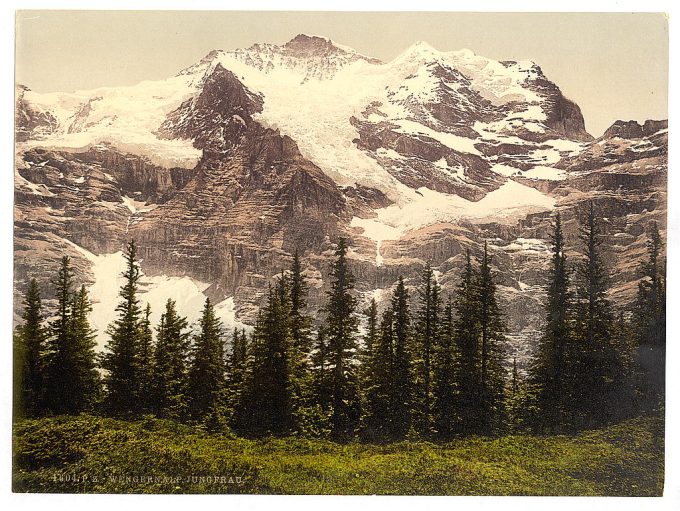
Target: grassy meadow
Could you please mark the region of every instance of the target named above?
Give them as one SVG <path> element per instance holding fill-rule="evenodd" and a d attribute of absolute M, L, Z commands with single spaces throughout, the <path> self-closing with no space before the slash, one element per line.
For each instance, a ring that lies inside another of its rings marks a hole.
<path fill-rule="evenodd" d="M 17 421 L 15 425 L 13 488 L 15 492 L 87 493 L 204 493 L 492 495 L 590 495 L 657 496 L 663 493 L 663 426 L 659 419 L 643 418 L 573 436 L 542 437 L 521 435 L 496 438 L 466 438 L 442 444 L 423 442 L 403 442 L 384 445 L 353 443 L 343 445 L 325 441 L 290 437 L 278 439 L 253 440 L 210 434 L 169 421 L 149 418 L 133 422 L 83 415 Z"/>

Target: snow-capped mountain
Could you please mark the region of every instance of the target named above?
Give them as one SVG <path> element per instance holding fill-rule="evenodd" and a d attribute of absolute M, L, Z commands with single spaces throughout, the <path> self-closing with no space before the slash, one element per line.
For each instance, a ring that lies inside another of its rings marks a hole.
<path fill-rule="evenodd" d="M 643 248 L 644 226 L 654 217 L 664 227 L 667 131 L 665 122 L 617 123 L 596 141 L 586 132 L 579 107 L 563 95 L 534 62 L 498 62 L 464 50 L 443 53 L 420 41 L 386 64 L 319 36 L 299 35 L 284 45 L 258 44 L 244 50 L 215 51 L 167 80 L 71 93 L 37 94 L 24 87 L 17 87 L 16 266 L 18 286 L 28 274 L 48 274 L 62 251 L 72 254 L 82 269 L 83 281 L 100 283 L 104 256 L 118 252 L 126 238 L 137 238 L 148 278 L 189 279 L 196 284 L 192 296 L 206 294 L 224 302 L 225 320 L 250 322 L 254 306 L 270 278 L 280 271 L 296 248 L 304 253 L 312 289 L 312 305 L 317 307 L 324 290 L 328 256 L 340 235 L 351 239 L 351 256 L 363 296 L 378 296 L 402 274 L 415 279 L 426 260 L 433 262 L 446 289 L 452 290 L 465 247 L 477 251 L 480 240 L 490 239 L 519 348 L 537 325 L 549 215 L 560 206 L 573 234 L 579 204 L 591 199 L 607 211 L 612 248 L 625 256 L 626 271 L 615 274 L 616 283 L 627 292 Z M 169 285 L 160 279 L 156 288 Z"/>

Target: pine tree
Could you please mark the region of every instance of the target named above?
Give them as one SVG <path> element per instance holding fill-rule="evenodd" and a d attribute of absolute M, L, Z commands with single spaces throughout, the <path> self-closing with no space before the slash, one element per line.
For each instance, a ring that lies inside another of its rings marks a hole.
<path fill-rule="evenodd" d="M 433 356 L 433 408 L 432 412 L 434 429 L 438 437 L 445 440 L 449 439 L 455 434 L 458 415 L 456 396 L 458 390 L 456 386 L 457 362 L 457 353 L 455 343 L 455 325 L 453 315 L 453 305 L 450 297 L 443 314 L 442 323 L 437 336 L 438 340 L 434 347 Z"/>
<path fill-rule="evenodd" d="M 47 345 L 48 349 L 45 378 L 46 409 L 55 414 L 74 414 L 92 408 L 98 396 L 99 383 L 94 354 L 94 334 L 86 317 L 92 309 L 84 287 L 77 294 L 72 293 L 73 279 L 73 270 L 68 256 L 64 256 L 61 261 L 61 265 L 54 283 L 57 302 L 56 318 L 50 325 L 50 333 Z"/>
<path fill-rule="evenodd" d="M 608 285 L 608 276 L 602 258 L 600 250 L 602 239 L 592 201 L 580 230 L 580 238 L 584 246 L 584 260 L 578 265 L 578 297 L 575 339 L 571 349 L 571 403 L 570 408 L 574 413 L 573 424 L 576 428 L 595 427 L 610 422 L 614 417 L 617 404 L 616 396 L 620 389 L 621 360 L 612 343 L 613 333 L 613 312 L 611 302 L 607 299 Z"/>
<path fill-rule="evenodd" d="M 383 441 L 391 439 L 394 435 L 393 401 L 394 387 L 394 309 L 390 306 L 383 312 L 380 325 L 368 363 L 368 377 L 364 384 L 365 406 L 363 410 L 361 432 L 364 438 L 371 441 Z"/>
<path fill-rule="evenodd" d="M 315 398 L 315 403 L 324 414 L 330 414 L 332 407 L 331 408 L 332 384 L 330 371 L 329 352 L 329 346 L 323 328 L 319 328 L 311 358 L 311 365 L 313 377 L 313 391 Z"/>
<path fill-rule="evenodd" d="M 104 382 L 106 390 L 105 407 L 110 413 L 117 415 L 136 414 L 140 409 L 142 401 L 139 394 L 140 390 L 140 367 L 139 348 L 140 322 L 142 313 L 137 296 L 140 273 L 137 260 L 136 244 L 132 239 L 127 245 L 125 255 L 126 269 L 123 273 L 125 282 L 120 291 L 120 301 L 116 309 L 118 316 L 108 327 L 107 333 L 110 338 L 106 346 L 106 350 L 101 358 L 101 367 L 106 371 Z"/>
<path fill-rule="evenodd" d="M 327 315 L 325 328 L 329 345 L 332 396 L 331 400 L 332 412 L 331 423 L 332 435 L 338 439 L 347 439 L 354 435 L 360 414 L 360 406 L 356 370 L 356 338 L 358 327 L 358 321 L 355 314 L 356 300 L 351 293 L 354 287 L 354 277 L 349 269 L 346 257 L 347 247 L 345 240 L 340 239 L 336 253 L 337 260 L 332 264 L 330 275 L 332 281 L 325 310 Z"/>
<path fill-rule="evenodd" d="M 457 399 L 457 407 L 460 417 L 460 421 L 457 430 L 464 435 L 480 432 L 481 427 L 480 411 L 478 405 L 481 378 L 479 361 L 480 355 L 479 345 L 480 329 L 478 316 L 479 312 L 479 297 L 476 290 L 477 273 L 472 265 L 470 251 L 466 250 L 466 262 L 456 294 L 455 304 L 455 314 L 456 318 L 454 324 L 456 347 L 460 357 L 459 370 L 456 377 Z"/>
<path fill-rule="evenodd" d="M 138 340 L 139 344 L 138 351 L 138 387 L 136 391 L 139 401 L 139 410 L 143 412 L 151 412 L 153 408 L 153 378 L 154 348 L 153 333 L 150 319 L 151 311 L 151 306 L 147 303 L 143 316 L 139 324 L 139 329 Z"/>
<path fill-rule="evenodd" d="M 44 391 L 46 338 L 47 332 L 45 331 L 40 290 L 36 279 L 31 279 L 28 286 L 23 302 L 22 324 L 15 329 L 14 360 L 15 364 L 14 387 L 15 392 L 14 405 L 15 414 L 19 416 L 34 416 L 42 412 Z"/>
<path fill-rule="evenodd" d="M 400 275 L 392 300 L 392 308 L 394 316 L 394 356 L 392 386 L 392 399 L 393 435 L 397 438 L 404 438 L 412 426 L 413 396 L 413 375 L 410 350 L 411 342 L 411 321 L 409 312 L 408 295 L 403 279 Z"/>
<path fill-rule="evenodd" d="M 647 246 L 649 259 L 641 266 L 641 279 L 638 285 L 638 291 L 633 320 L 637 350 L 636 363 L 639 375 L 639 410 L 645 413 L 663 410 L 664 402 L 666 335 L 666 287 L 664 265 L 659 261 L 662 248 L 662 242 L 657 223 L 653 221 Z"/>
<path fill-rule="evenodd" d="M 225 428 L 226 367 L 223 343 L 221 339 L 222 326 L 215 314 L 214 307 L 207 297 L 198 326 L 198 333 L 195 338 L 192 348 L 188 380 L 189 414 L 193 419 L 206 425 L 210 430 L 217 431 Z"/>
<path fill-rule="evenodd" d="M 566 259 L 560 212 L 555 215 L 552 237 L 552 254 L 551 265 L 548 281 L 545 330 L 539 344 L 536 360 L 532 367 L 531 382 L 536 389 L 539 414 L 540 428 L 545 431 L 559 431 L 564 424 L 564 410 L 566 394 L 568 390 L 565 384 L 565 372 L 567 368 L 566 354 L 571 332 L 569 313 L 571 300 L 569 289 L 569 277 Z"/>
<path fill-rule="evenodd" d="M 417 428 L 425 434 L 431 431 L 433 425 L 432 410 L 432 388 L 433 368 L 432 359 L 438 341 L 439 319 L 441 305 L 440 288 L 430 264 L 428 262 L 422 274 L 422 279 L 418 292 L 420 301 L 416 316 L 416 328 L 414 358 L 416 386 L 415 409 Z"/>
<path fill-rule="evenodd" d="M 290 308 L 288 280 L 283 275 L 277 280 L 274 290 L 270 287 L 267 300 L 255 329 L 253 339 L 253 365 L 251 383 L 252 387 L 249 389 L 248 406 L 250 410 L 247 428 L 250 434 L 258 436 L 267 434 L 284 435 L 291 432 L 294 427 L 292 404 L 292 396 L 290 362 L 291 339 L 290 334 Z"/>
<path fill-rule="evenodd" d="M 177 420 L 183 420 L 187 418 L 188 405 L 187 386 L 187 357 L 189 349 L 189 335 L 187 331 L 187 320 L 179 315 L 174 300 L 168 299 L 158 327 L 157 340 L 154 358 L 154 365 L 153 382 L 154 410 L 159 417 Z"/>
<path fill-rule="evenodd" d="M 248 339 L 244 329 L 240 332 L 235 328 L 233 333 L 231 353 L 228 358 L 227 389 L 227 419 L 232 428 L 236 430 L 244 430 L 244 426 L 246 410 L 246 404 L 245 400 L 247 385 L 248 372 L 250 368 Z"/>
<path fill-rule="evenodd" d="M 502 365 L 502 347 L 505 341 L 504 334 L 506 330 L 496 296 L 496 287 L 491 268 L 491 257 L 488 252 L 487 242 L 484 243 L 484 250 L 476 283 L 479 308 L 478 312 L 480 336 L 480 383 L 479 406 L 481 417 L 481 432 L 488 434 L 496 432 L 500 426 L 502 417 L 503 405 L 503 394 L 505 377 Z"/>
<path fill-rule="evenodd" d="M 73 343 L 74 361 L 72 365 L 74 372 L 70 377 L 73 393 L 77 398 L 73 411 L 91 410 L 95 407 L 101 398 L 101 381 L 97 366 L 95 350 L 96 346 L 96 332 L 90 325 L 88 317 L 93 309 L 87 291 L 83 285 L 73 297 L 72 302 L 72 316 L 70 324 L 70 335 Z"/>

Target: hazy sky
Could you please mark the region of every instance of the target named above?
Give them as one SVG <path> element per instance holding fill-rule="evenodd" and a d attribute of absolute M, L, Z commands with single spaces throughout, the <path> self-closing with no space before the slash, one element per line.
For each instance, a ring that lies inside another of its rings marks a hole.
<path fill-rule="evenodd" d="M 668 34 L 666 17 L 662 14 L 494 13 L 209 12 L 97 11 L 20 11 L 17 16 L 17 81 L 39 92 L 63 91 L 132 84 L 147 79 L 163 79 L 196 62 L 212 49 L 230 49 L 249 46 L 256 42 L 284 43 L 299 33 L 323 35 L 367 55 L 389 61 L 416 41 L 423 40 L 442 51 L 468 48 L 481 55 L 500 60 L 532 59 L 540 65 L 547 77 L 556 83 L 566 96 L 577 102 L 583 111 L 588 131 L 597 137 L 615 120 L 667 118 Z"/>

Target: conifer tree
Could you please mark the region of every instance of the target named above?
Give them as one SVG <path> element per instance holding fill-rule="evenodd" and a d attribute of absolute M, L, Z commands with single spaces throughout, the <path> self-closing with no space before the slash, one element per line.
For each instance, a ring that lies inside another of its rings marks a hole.
<path fill-rule="evenodd" d="M 355 314 L 356 300 L 352 294 L 354 286 L 354 277 L 347 263 L 347 246 L 344 239 L 340 239 L 336 253 L 337 260 L 332 264 L 330 275 L 331 279 L 331 288 L 328 294 L 328 302 L 325 309 L 327 315 L 325 328 L 329 347 L 329 357 L 331 373 L 331 402 L 332 410 L 331 425 L 332 435 L 338 439 L 348 439 L 354 434 L 360 414 L 360 406 L 356 370 L 356 340 L 358 321 Z"/>
<path fill-rule="evenodd" d="M 457 396 L 457 407 L 460 417 L 460 421 L 457 430 L 464 435 L 480 432 L 480 411 L 478 405 L 481 378 L 479 361 L 480 355 L 479 342 L 480 336 L 479 315 L 479 297 L 476 290 L 477 273 L 472 265 L 469 248 L 466 252 L 466 262 L 457 291 L 454 305 L 456 318 L 454 322 L 456 348 L 459 355 L 459 369 L 456 380 Z"/>
<path fill-rule="evenodd" d="M 168 299 L 158 327 L 157 342 L 154 357 L 154 374 L 153 378 L 154 386 L 154 410 L 159 417 L 180 420 L 187 418 L 188 397 L 187 392 L 187 380 L 189 341 L 189 334 L 187 330 L 187 320 L 179 315 L 174 300 Z"/>
<path fill-rule="evenodd" d="M 45 329 L 40 290 L 36 279 L 31 279 L 28 286 L 23 302 L 22 324 L 17 327 L 15 332 L 14 357 L 15 367 L 14 384 L 15 396 L 14 403 L 15 415 L 33 416 L 42 412 L 44 392 L 46 337 L 47 333 Z"/>
<path fill-rule="evenodd" d="M 311 364 L 313 376 L 313 390 L 315 398 L 315 402 L 319 407 L 323 413 L 328 414 L 332 410 L 331 403 L 332 392 L 331 387 L 332 382 L 330 373 L 329 350 L 328 342 L 323 328 L 319 328 L 311 358 Z"/>
<path fill-rule="evenodd" d="M 414 356 L 414 366 L 416 391 L 415 400 L 415 418 L 418 429 L 426 434 L 432 429 L 432 393 L 433 365 L 432 360 L 438 339 L 441 302 L 439 285 L 435 277 L 433 270 L 428 262 L 422 274 L 422 279 L 418 291 L 420 303 L 416 315 L 416 328 Z"/>
<path fill-rule="evenodd" d="M 456 404 L 456 394 L 458 390 L 456 387 L 457 357 L 455 342 L 455 325 L 453 315 L 453 305 L 450 297 L 445 307 L 442 319 L 442 323 L 437 336 L 438 342 L 434 345 L 433 356 L 433 426 L 438 437 L 442 439 L 449 439 L 455 434 L 458 415 L 458 410 Z"/>
<path fill-rule="evenodd" d="M 74 347 L 74 373 L 71 377 L 72 392 L 77 396 L 74 411 L 90 410 L 94 408 L 101 398 L 101 381 L 97 366 L 95 350 L 96 346 L 96 332 L 90 325 L 88 318 L 92 310 L 92 305 L 85 287 L 81 286 L 80 290 L 72 297 L 72 316 L 70 324 L 70 333 Z"/>
<path fill-rule="evenodd" d="M 408 295 L 403 279 L 400 275 L 392 300 L 393 318 L 394 324 L 393 328 L 394 336 L 394 352 L 391 411 L 393 419 L 393 433 L 396 438 L 404 438 L 412 426 L 413 396 L 413 378 L 410 348 L 411 344 L 411 321 L 409 312 Z"/>
<path fill-rule="evenodd" d="M 481 432 L 488 434 L 496 432 L 500 426 L 503 412 L 503 396 L 505 376 L 502 364 L 502 347 L 505 340 L 504 335 L 506 330 L 496 296 L 496 288 L 491 267 L 491 258 L 486 241 L 477 277 L 476 286 L 479 308 L 478 313 L 480 337 L 480 383 L 479 404 L 481 423 Z"/>
<path fill-rule="evenodd" d="M 571 333 L 571 328 L 569 316 L 571 297 L 569 290 L 569 278 L 560 213 L 556 212 L 551 238 L 552 246 L 552 254 L 547 293 L 545 330 L 538 347 L 538 354 L 532 368 L 531 381 L 535 388 L 539 413 L 540 428 L 545 431 L 559 431 L 564 424 L 564 411 L 566 394 L 569 390 L 565 383 L 565 372 L 568 370 L 566 356 Z"/>
<path fill-rule="evenodd" d="M 138 388 L 136 391 L 139 401 L 139 410 L 143 412 L 148 412 L 152 411 L 153 403 L 153 375 L 154 353 L 154 346 L 152 326 L 150 321 L 151 309 L 150 304 L 147 303 L 143 316 L 139 324 L 139 330 L 138 339 L 139 343 L 138 352 Z"/>
<path fill-rule="evenodd" d="M 223 343 L 221 337 L 222 326 L 215 314 L 214 307 L 207 297 L 198 326 L 198 333 L 195 337 L 192 348 L 188 380 L 189 414 L 191 418 L 204 424 L 211 430 L 220 430 L 225 427 L 226 367 Z"/>
<path fill-rule="evenodd" d="M 394 391 L 394 312 L 391 306 L 383 312 L 380 325 L 368 363 L 369 368 L 364 390 L 365 394 L 365 407 L 362 411 L 362 436 L 368 440 L 375 441 L 383 441 L 391 439 L 394 435 L 393 399 Z"/>
<path fill-rule="evenodd" d="M 275 289 L 270 287 L 266 304 L 261 310 L 261 316 L 255 328 L 253 350 L 253 368 L 248 400 L 250 410 L 247 428 L 251 434 L 257 436 L 269 434 L 282 435 L 291 432 L 294 426 L 292 403 L 292 396 L 290 362 L 291 341 L 290 332 L 290 308 L 288 280 L 282 275 L 276 282 Z"/>
<path fill-rule="evenodd" d="M 571 400 L 570 408 L 573 412 L 573 425 L 578 428 L 599 426 L 612 420 L 616 414 L 617 394 L 620 390 L 621 378 L 621 363 L 620 358 L 613 345 L 613 312 L 611 302 L 607 299 L 608 277 L 602 258 L 601 251 L 602 238 L 592 201 L 588 208 L 586 217 L 580 229 L 580 237 L 584 247 L 584 258 L 578 267 L 578 296 L 575 338 L 572 348 L 570 376 Z"/>
<path fill-rule="evenodd" d="M 660 260 L 662 242 L 657 223 L 653 221 L 647 246 L 648 252 L 648 259 L 641 267 L 641 279 L 638 285 L 638 290 L 633 319 L 635 340 L 637 347 L 636 363 L 639 375 L 639 410 L 646 413 L 663 410 L 664 402 L 666 335 L 666 287 L 664 266 Z"/>
<path fill-rule="evenodd" d="M 244 430 L 245 426 L 247 386 L 249 368 L 250 370 L 249 355 L 250 352 L 247 335 L 244 329 L 240 332 L 235 328 L 233 334 L 232 346 L 227 365 L 228 370 L 227 375 L 227 419 L 234 430 Z"/>
<path fill-rule="evenodd" d="M 124 255 L 126 262 L 126 269 L 123 273 L 124 284 L 120 289 L 120 301 L 116 309 L 118 317 L 109 325 L 107 332 L 109 339 L 104 353 L 101 358 L 101 367 L 106 371 L 104 382 L 106 391 L 105 402 L 106 409 L 114 415 L 135 414 L 140 410 L 140 365 L 139 348 L 140 322 L 142 313 L 137 296 L 140 271 L 138 266 L 136 244 L 132 239 L 128 244 Z"/>

